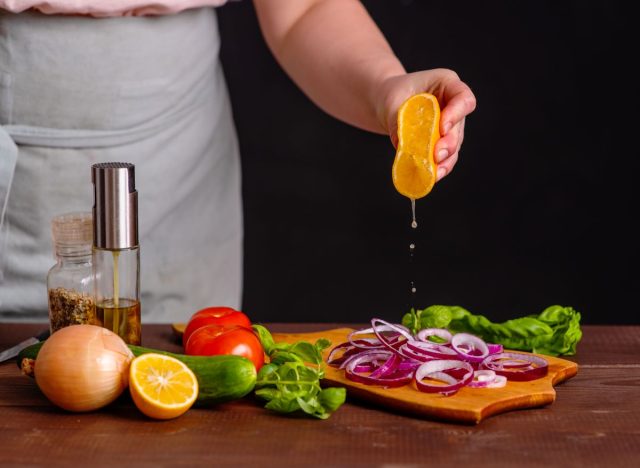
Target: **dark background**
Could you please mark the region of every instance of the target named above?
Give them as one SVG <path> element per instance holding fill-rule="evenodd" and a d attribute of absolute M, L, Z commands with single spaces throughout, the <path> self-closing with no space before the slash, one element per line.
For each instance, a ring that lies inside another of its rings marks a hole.
<path fill-rule="evenodd" d="M 638 59 L 638 42 L 632 29 L 633 16 L 620 1 L 454 1 L 367 0 L 363 2 L 409 72 L 443 66 L 454 70 L 472 87 L 479 107 L 467 120 L 465 142 L 456 169 L 417 204 L 418 229 L 411 232 L 409 201 L 394 190 L 389 173 L 395 151 L 387 137 L 360 131 L 330 117 L 315 107 L 281 70 L 261 37 L 251 1 L 231 2 L 218 10 L 223 44 L 222 59 L 230 90 L 243 159 L 245 218 L 245 288 L 243 308 L 255 321 L 365 321 L 374 316 L 398 321 L 410 306 L 422 308 L 432 304 L 456 304 L 497 321 L 540 312 L 552 303 L 573 307 L 582 313 L 584 323 L 638 323 L 637 227 L 636 180 L 638 176 L 637 123 L 638 81 L 632 66 Z M 409 242 L 416 242 L 416 255 L 410 263 Z M 418 291 L 410 294 L 412 279 Z"/>

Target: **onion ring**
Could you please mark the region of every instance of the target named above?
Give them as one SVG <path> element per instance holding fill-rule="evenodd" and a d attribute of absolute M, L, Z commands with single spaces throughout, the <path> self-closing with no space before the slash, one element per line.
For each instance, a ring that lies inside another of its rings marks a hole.
<path fill-rule="evenodd" d="M 456 360 L 433 360 L 420 365 L 415 373 L 415 379 L 417 388 L 421 391 L 429 393 L 439 393 L 446 396 L 452 395 L 467 384 L 473 379 L 474 371 L 473 367 L 467 362 Z M 452 369 L 463 369 L 467 372 L 460 378 L 456 378 L 444 372 Z M 422 381 L 426 378 L 443 381 L 446 385 L 431 384 Z"/>
<path fill-rule="evenodd" d="M 472 363 L 481 363 L 489 354 L 489 350 L 487 344 L 480 338 L 474 335 L 467 333 L 456 333 L 451 340 L 451 345 L 456 352 L 465 360 Z"/>
<path fill-rule="evenodd" d="M 382 348 L 384 345 L 376 338 L 355 338 L 359 335 L 366 335 L 373 334 L 373 330 L 370 328 L 368 329 L 354 330 L 348 334 L 347 339 L 350 344 L 356 347 L 361 348 Z"/>
<path fill-rule="evenodd" d="M 493 370 L 496 374 L 505 376 L 508 380 L 519 381 L 527 381 L 537 379 L 545 376 L 548 372 L 548 362 L 544 359 L 538 356 L 528 354 L 512 352 L 504 352 L 490 355 L 484 359 L 480 365 L 480 369 L 486 369 Z M 516 362 L 529 363 L 525 366 L 516 366 Z"/>
<path fill-rule="evenodd" d="M 451 347 L 430 342 L 420 341 L 416 341 L 406 342 L 406 346 L 413 351 L 433 358 L 442 359 L 458 359 L 458 353 Z"/>
<path fill-rule="evenodd" d="M 397 339 L 392 342 L 382 333 L 385 331 L 393 331 L 398 333 L 403 336 L 409 341 L 414 341 L 415 339 L 408 330 L 404 327 L 400 325 L 395 325 L 378 318 L 374 318 L 371 320 L 372 328 L 373 332 L 380 341 L 386 346 L 392 350 L 397 352 L 397 349 L 392 346 L 393 343 L 397 343 Z M 376 322 L 382 324 L 382 326 L 376 326 Z"/>
<path fill-rule="evenodd" d="M 400 360 L 397 354 L 386 351 L 373 351 L 362 353 L 353 357 L 345 368 L 345 377 L 353 381 L 369 385 L 380 385 L 386 387 L 398 387 L 403 386 L 410 382 L 413 377 L 413 372 L 403 372 L 398 375 L 397 368 Z M 361 365 L 377 359 L 387 359 L 383 367 L 389 363 L 386 377 L 381 376 L 375 377 L 364 375 L 356 371 L 356 368 Z"/>
<path fill-rule="evenodd" d="M 416 336 L 417 340 L 421 341 L 434 343 L 439 344 L 450 344 L 453 335 L 449 330 L 442 328 L 428 328 L 420 330 Z M 435 336 L 445 341 L 442 343 L 437 343 L 428 339 L 432 336 Z"/>
<path fill-rule="evenodd" d="M 504 387 L 507 382 L 507 378 L 503 376 L 497 374 L 491 370 L 486 369 L 475 371 L 473 378 L 467 385 L 468 387 L 475 388 L 497 388 Z"/>

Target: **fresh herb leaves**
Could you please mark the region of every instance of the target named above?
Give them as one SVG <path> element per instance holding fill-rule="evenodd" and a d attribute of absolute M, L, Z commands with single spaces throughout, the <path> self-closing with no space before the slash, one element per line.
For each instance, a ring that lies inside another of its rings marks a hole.
<path fill-rule="evenodd" d="M 494 323 L 482 315 L 476 315 L 458 306 L 433 305 L 422 310 L 412 310 L 403 317 L 402 324 L 409 328 L 413 333 L 425 328 L 446 328 L 453 332 L 465 332 L 472 333 L 482 338 L 486 341 L 501 344 L 508 349 L 528 351 L 555 356 L 560 355 L 573 355 L 576 351 L 576 347 L 582 336 L 580 325 L 581 314 L 570 307 L 564 307 L 557 305 L 550 306 L 538 315 L 532 315 L 514 319 L 499 323 Z"/>
<path fill-rule="evenodd" d="M 343 404 L 346 398 L 346 390 L 342 388 L 321 388 L 320 381 L 324 376 L 324 365 L 322 355 L 322 351 L 331 345 L 330 341 L 323 339 L 318 340 L 313 344 L 302 340 L 292 344 L 282 342 L 276 344 L 271 333 L 263 326 L 254 323 L 253 328 L 257 334 L 270 361 L 261 368 L 257 377 L 255 395 L 267 401 L 265 408 L 284 413 L 290 413 L 300 410 L 312 416 L 322 419 L 326 419 Z"/>

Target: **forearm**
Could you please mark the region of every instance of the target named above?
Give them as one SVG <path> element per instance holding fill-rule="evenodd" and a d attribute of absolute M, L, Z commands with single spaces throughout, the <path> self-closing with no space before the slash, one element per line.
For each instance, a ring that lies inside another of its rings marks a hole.
<path fill-rule="evenodd" d="M 266 40 L 277 60 L 301 89 L 321 108 L 333 116 L 360 128 L 379 133 L 387 133 L 388 131 L 381 99 L 377 95 L 385 79 L 406 73 L 385 39 L 360 2 L 356 0 L 254 0 L 261 27 Z"/>

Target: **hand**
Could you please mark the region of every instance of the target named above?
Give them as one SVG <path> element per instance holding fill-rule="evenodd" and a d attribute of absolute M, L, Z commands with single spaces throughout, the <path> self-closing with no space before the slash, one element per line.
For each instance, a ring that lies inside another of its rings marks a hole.
<path fill-rule="evenodd" d="M 406 99 L 415 94 L 426 92 L 433 94 L 439 101 L 441 108 L 440 133 L 441 137 L 436 144 L 434 156 L 438 167 L 437 172 L 437 180 L 441 179 L 450 173 L 458 160 L 460 150 L 464 137 L 465 117 L 476 108 L 476 99 L 470 88 L 460 80 L 457 74 L 451 70 L 445 69 L 434 69 L 396 76 L 386 79 L 379 88 L 382 98 L 378 112 L 378 117 L 390 135 L 394 148 L 398 145 L 397 130 L 397 112 L 400 106 Z"/>

